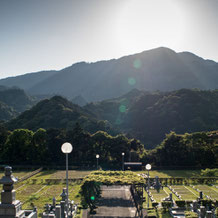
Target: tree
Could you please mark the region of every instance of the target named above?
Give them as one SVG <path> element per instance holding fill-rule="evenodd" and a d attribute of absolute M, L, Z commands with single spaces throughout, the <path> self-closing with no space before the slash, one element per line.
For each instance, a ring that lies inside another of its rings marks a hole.
<path fill-rule="evenodd" d="M 31 163 L 34 154 L 33 151 L 33 146 L 32 142 L 33 136 L 33 132 L 29 130 L 25 129 L 17 129 L 12 132 L 8 138 L 7 143 L 6 141 L 5 148 L 3 154 L 3 160 L 8 162 L 11 163 L 21 164 L 26 163 Z"/>

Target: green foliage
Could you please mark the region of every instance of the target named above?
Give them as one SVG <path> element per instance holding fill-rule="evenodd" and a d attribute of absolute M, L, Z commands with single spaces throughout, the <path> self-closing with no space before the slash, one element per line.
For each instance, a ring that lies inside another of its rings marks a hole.
<path fill-rule="evenodd" d="M 50 99 L 43 100 L 29 110 L 23 113 L 15 119 L 11 121 L 7 124 L 10 129 L 23 128 L 34 130 L 41 128 L 49 129 L 50 128 L 59 128 L 72 129 L 78 121 L 82 127 L 89 132 L 93 133 L 99 130 L 107 131 L 112 134 L 116 133 L 115 132 L 109 123 L 105 121 L 101 121 L 97 120 L 95 116 L 91 113 L 79 106 L 71 103 L 71 102 L 64 98 L 59 96 L 55 96 Z"/>
<path fill-rule="evenodd" d="M 144 179 L 140 176 L 139 176 L 135 173 L 131 171 L 95 171 L 91 173 L 90 173 L 88 177 L 85 178 L 86 181 L 93 181 L 98 182 L 105 185 L 125 185 L 140 184 L 144 184 Z"/>
<path fill-rule="evenodd" d="M 176 200 L 175 203 L 176 203 L 178 207 L 185 207 L 186 203 L 185 200 Z"/>
<path fill-rule="evenodd" d="M 16 111 L 11 107 L 4 103 L 0 101 L 0 121 L 7 121 L 13 118 L 17 115 Z"/>
<path fill-rule="evenodd" d="M 34 104 L 34 99 L 29 96 L 21 89 L 13 87 L 14 88 L 6 88 L 2 90 L 0 90 L 0 101 L 5 103 L 9 108 L 11 108 L 14 114 L 15 115 L 28 109 Z"/>
<path fill-rule="evenodd" d="M 190 218 L 198 218 L 198 214 L 194 212 L 190 211 L 185 211 L 185 217 Z"/>
<path fill-rule="evenodd" d="M 136 173 L 128 171 L 95 171 L 91 173 L 86 177 L 85 177 L 81 186 L 81 190 L 80 193 L 82 196 L 83 205 L 85 206 L 88 205 L 92 212 L 95 208 L 95 204 L 101 193 L 100 190 L 100 185 L 125 185 L 140 184 L 144 184 L 144 179 L 136 174 Z"/>
<path fill-rule="evenodd" d="M 90 104 L 85 107 L 90 111 L 94 112 L 98 119 L 108 120 L 113 126 L 118 128 L 123 132 L 127 132 L 131 134 L 131 136 L 140 140 L 145 144 L 146 148 L 151 148 L 161 143 L 167 133 L 168 133 L 172 130 L 181 134 L 188 132 L 209 131 L 218 129 L 218 114 L 217 110 L 218 106 L 218 90 L 210 91 L 205 91 L 182 89 L 181 90 L 169 92 L 145 92 L 134 90 L 123 96 L 118 98 L 107 100 L 94 104 Z M 119 112 L 119 106 L 124 105 L 126 109 L 125 113 Z"/>
<path fill-rule="evenodd" d="M 87 207 L 88 206 L 92 212 L 95 209 L 96 205 L 96 201 L 100 196 L 101 192 L 100 187 L 101 183 L 99 182 L 86 180 L 82 183 L 80 193 L 82 197 L 82 203 L 83 207 Z"/>
<path fill-rule="evenodd" d="M 154 164 L 158 166 L 196 166 L 200 167 L 209 166 L 216 166 L 218 158 L 217 133 L 216 131 L 213 132 L 202 132 L 190 134 L 187 133 L 183 135 L 172 132 L 168 134 L 160 146 L 150 151 L 149 152 L 148 156 L 144 156 L 145 160 L 149 160 L 149 162 Z"/>
<path fill-rule="evenodd" d="M 162 201 L 161 204 L 165 212 L 168 210 L 169 210 L 169 208 L 173 206 L 173 203 L 170 201 Z"/>
<path fill-rule="evenodd" d="M 201 176 L 212 177 L 218 177 L 218 169 L 217 168 L 213 169 L 206 168 L 205 170 L 201 170 Z"/>

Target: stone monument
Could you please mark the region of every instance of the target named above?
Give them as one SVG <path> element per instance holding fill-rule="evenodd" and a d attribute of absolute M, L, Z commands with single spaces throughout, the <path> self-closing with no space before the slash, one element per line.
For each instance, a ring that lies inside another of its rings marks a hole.
<path fill-rule="evenodd" d="M 33 218 L 37 218 L 37 212 L 35 211 L 25 211 L 21 209 L 21 203 L 18 199 L 17 201 L 15 195 L 16 194 L 13 186 L 14 184 L 17 180 L 12 174 L 12 168 L 8 166 L 6 167 L 5 168 L 5 176 L 2 177 L 2 179 L 0 179 L 0 184 L 4 185 L 3 186 L 3 189 L 1 193 L 0 212 L 0 218 L 26 218 L 24 217 Z"/>

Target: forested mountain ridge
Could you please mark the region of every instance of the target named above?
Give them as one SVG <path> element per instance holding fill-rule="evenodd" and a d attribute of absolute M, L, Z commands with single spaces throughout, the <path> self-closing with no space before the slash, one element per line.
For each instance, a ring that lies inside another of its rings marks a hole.
<path fill-rule="evenodd" d="M 15 116 L 17 115 L 17 112 L 12 109 L 14 108 L 12 108 L 6 104 L 0 101 L 0 121 L 7 121 L 12 119 L 16 117 Z"/>
<path fill-rule="evenodd" d="M 12 88 L 7 88 L 5 87 L 4 89 L 0 90 L 0 101 L 3 102 L 10 107 L 11 107 L 18 113 L 20 113 L 32 107 L 33 105 L 36 101 L 35 99 L 27 95 L 22 89 L 14 87 Z"/>
<path fill-rule="evenodd" d="M 209 60 L 205 60 L 191 53 L 187 52 L 177 53 L 170 49 L 161 47 L 161 48 L 154 49 L 137 54 L 107 61 L 101 61 L 94 63 L 87 63 L 83 62 L 74 64 L 71 66 L 59 71 L 42 72 L 11 78 L 0 80 L 0 85 L 6 85 L 11 86 L 15 85 L 34 95 L 52 95 L 56 94 L 64 96 L 69 99 L 73 99 L 77 96 L 82 96 L 87 102 L 103 100 L 120 96 L 135 88 L 142 90 L 153 91 L 157 90 L 164 91 L 168 91 L 177 90 L 183 88 L 216 89 L 218 88 L 218 63 Z M 33 79 L 34 76 L 38 79 Z"/>
<path fill-rule="evenodd" d="M 146 92 L 134 90 L 126 95 L 121 97 L 96 103 L 92 103 L 85 106 L 85 108 L 98 116 L 98 119 L 106 119 L 116 128 L 120 129 L 120 131 L 140 140 L 148 147 L 154 146 L 160 143 L 164 139 L 165 135 L 171 131 L 182 134 L 188 132 L 210 131 L 218 129 L 218 90 L 210 91 L 206 91 L 182 89 L 181 90 L 169 92 Z"/>
<path fill-rule="evenodd" d="M 76 123 L 80 123 L 81 126 L 87 131 L 91 132 L 91 133 L 95 132 L 99 130 L 107 131 L 112 134 L 115 133 L 111 128 L 110 124 L 108 122 L 96 119 L 95 115 L 79 106 L 72 103 L 66 99 L 60 96 L 55 96 L 50 99 L 46 99 L 41 101 L 31 108 L 31 109 L 24 112 L 16 118 L 8 122 L 7 126 L 10 129 L 24 128 L 27 129 L 36 130 L 40 128 L 46 128 L 44 129 L 53 128 L 63 128 L 70 129 L 74 127 Z"/>
<path fill-rule="evenodd" d="M 169 92 L 146 92 L 135 89 L 124 95 L 116 98 L 88 104 L 83 107 L 73 104 L 65 98 L 58 96 L 53 97 L 50 99 L 43 100 L 33 107 L 8 123 L 9 129 L 24 128 L 34 130 L 41 128 L 63 128 L 70 129 L 78 122 L 87 131 L 93 133 L 99 130 L 105 131 L 113 135 L 119 133 L 127 134 L 128 137 L 138 139 L 145 144 L 145 148 L 152 148 L 159 144 L 164 139 L 165 135 L 171 131 L 181 134 L 188 132 L 210 131 L 218 129 L 218 90 L 210 91 L 191 90 L 185 89 Z"/>

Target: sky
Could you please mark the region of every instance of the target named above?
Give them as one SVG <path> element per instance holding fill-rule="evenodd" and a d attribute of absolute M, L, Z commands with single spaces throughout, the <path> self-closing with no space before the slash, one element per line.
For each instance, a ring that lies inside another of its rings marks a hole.
<path fill-rule="evenodd" d="M 159 47 L 167 47 L 179 52 L 184 51 L 188 51 L 206 59 L 210 59 L 218 62 L 218 0 L 0 0 L 0 78 L 4 78 L 44 70 L 59 70 L 80 61 L 93 62 L 101 60 L 107 60 L 141 52 L 147 50 Z"/>

